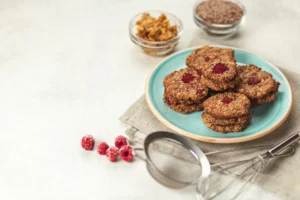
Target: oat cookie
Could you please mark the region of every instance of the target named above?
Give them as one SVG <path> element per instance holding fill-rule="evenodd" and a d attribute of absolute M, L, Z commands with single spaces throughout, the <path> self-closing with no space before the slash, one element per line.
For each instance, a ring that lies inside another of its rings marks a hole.
<path fill-rule="evenodd" d="M 256 107 L 256 106 L 264 104 L 275 100 L 276 98 L 276 92 L 272 92 L 268 94 L 262 98 L 261 99 L 257 99 L 251 100 L 251 107 Z"/>
<path fill-rule="evenodd" d="M 189 105 L 179 104 L 172 105 L 174 104 L 168 104 L 168 102 L 164 102 L 168 105 L 168 107 L 177 112 L 185 114 L 197 111 L 199 111 L 203 110 L 203 104 L 201 103 Z"/>
<path fill-rule="evenodd" d="M 231 92 L 227 92 L 223 93 L 220 93 L 213 96 L 204 101 L 203 104 L 204 110 L 214 117 L 219 118 L 228 118 L 239 117 L 248 114 L 248 110 L 250 107 L 250 101 L 245 95 Z"/>
<path fill-rule="evenodd" d="M 204 87 L 200 81 L 200 77 L 196 70 L 189 68 L 185 68 L 174 72 L 165 77 L 164 81 L 165 91 L 165 95 L 166 95 L 180 101 L 186 101 L 195 102 L 199 101 L 203 99 L 207 96 L 208 92 L 208 90 L 205 86 Z"/>
<path fill-rule="evenodd" d="M 242 124 L 248 124 L 251 120 L 252 118 L 250 114 L 247 114 L 243 116 L 236 118 L 230 118 L 224 119 L 216 118 L 212 116 L 206 112 L 203 112 L 202 115 L 202 119 L 206 121 L 208 123 L 210 123 L 214 125 L 225 126 L 229 125 Z"/>
<path fill-rule="evenodd" d="M 166 104 L 171 105 L 179 104 L 186 105 L 192 105 L 197 103 L 201 103 L 208 97 L 205 97 L 202 99 L 196 101 L 192 100 L 187 100 L 177 99 L 174 97 L 170 95 L 168 95 L 165 91 L 164 96 L 164 102 L 169 102 Z"/>
<path fill-rule="evenodd" d="M 224 91 L 228 89 L 232 89 L 235 88 L 237 81 L 238 83 L 237 78 L 235 78 L 231 81 L 227 82 L 220 82 L 212 80 L 204 76 L 202 76 L 201 79 L 201 83 L 208 88 L 209 88 L 215 91 Z"/>
<path fill-rule="evenodd" d="M 235 62 L 234 56 L 234 52 L 232 49 L 220 48 L 208 46 L 203 46 L 205 47 L 202 47 L 193 51 L 186 59 L 186 65 L 191 68 L 197 69 L 201 69 L 203 66 L 207 65 L 212 62 L 216 59 L 221 60 Z"/>
<path fill-rule="evenodd" d="M 280 83 L 275 81 L 275 83 L 269 94 L 273 92 L 277 93 L 280 85 Z"/>
<path fill-rule="evenodd" d="M 217 132 L 225 133 L 230 132 L 240 132 L 244 130 L 247 126 L 249 124 L 245 123 L 247 124 L 237 124 L 224 126 L 216 125 L 213 124 L 208 122 L 204 119 L 203 118 L 203 122 L 207 125 L 207 127 Z"/>
<path fill-rule="evenodd" d="M 270 73 L 263 71 L 258 67 L 254 65 L 250 65 L 246 66 L 239 66 L 238 69 L 238 76 L 240 77 L 241 81 L 235 90 L 239 93 L 245 94 L 248 97 L 252 99 L 258 99 L 262 98 L 268 94 L 269 93 L 274 91 L 278 91 L 279 83 L 275 81 Z"/>

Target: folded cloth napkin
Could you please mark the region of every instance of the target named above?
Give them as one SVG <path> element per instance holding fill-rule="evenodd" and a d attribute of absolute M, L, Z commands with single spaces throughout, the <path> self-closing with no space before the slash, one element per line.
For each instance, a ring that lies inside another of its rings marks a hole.
<path fill-rule="evenodd" d="M 300 193 L 300 178 L 299 174 L 300 160 L 300 151 L 296 152 L 294 156 L 278 159 L 274 159 L 272 163 L 269 163 L 268 168 L 264 172 L 259 175 L 254 184 L 258 185 L 265 190 L 273 193 L 281 199 L 299 199 Z M 291 114 L 284 124 L 268 135 L 256 140 L 248 142 L 236 144 L 218 144 L 208 143 L 191 140 L 193 142 L 197 145 L 205 152 L 209 152 L 221 150 L 232 149 L 256 145 L 267 144 L 276 144 L 288 136 L 300 130 L 300 126 L 299 122 L 300 118 L 300 74 L 298 74 L 282 69 L 283 73 L 285 74 L 291 85 L 294 93 L 294 102 Z M 130 138 L 142 144 L 145 136 L 151 132 L 160 131 L 165 131 L 174 132 L 162 124 L 152 113 L 148 107 L 144 96 L 143 94 L 119 119 L 131 127 L 127 129 L 126 133 Z M 245 151 L 234 151 L 230 153 L 230 158 L 244 159 L 254 155 L 259 154 L 261 150 L 257 150 L 254 152 L 249 150 Z M 228 160 L 229 156 L 215 156 L 212 162 L 220 162 Z"/>

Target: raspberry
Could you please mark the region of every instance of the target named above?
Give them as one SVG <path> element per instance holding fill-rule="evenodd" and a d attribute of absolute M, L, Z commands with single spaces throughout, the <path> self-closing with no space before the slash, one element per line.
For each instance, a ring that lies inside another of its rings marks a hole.
<path fill-rule="evenodd" d="M 132 153 L 132 147 L 128 145 L 124 146 L 120 149 L 120 155 L 123 160 L 128 162 L 132 161 L 134 157 Z"/>
<path fill-rule="evenodd" d="M 184 74 L 183 78 L 182 76 L 182 80 L 184 83 L 188 83 L 194 80 L 195 77 L 193 75 L 189 74 L 185 73 L 187 74 Z"/>
<path fill-rule="evenodd" d="M 197 70 L 199 76 L 202 76 L 202 69 L 198 69 L 200 70 Z"/>
<path fill-rule="evenodd" d="M 210 59 L 207 55 L 205 58 L 205 61 L 209 61 Z"/>
<path fill-rule="evenodd" d="M 166 98 L 166 102 L 168 105 L 172 105 L 172 101 L 168 98 Z"/>
<path fill-rule="evenodd" d="M 215 65 L 213 69 L 213 73 L 217 74 L 221 74 L 229 69 L 223 64 L 219 63 Z"/>
<path fill-rule="evenodd" d="M 258 77 L 254 76 L 250 76 L 252 77 L 249 77 L 248 81 L 248 85 L 255 85 L 261 82 L 260 78 L 259 80 Z"/>
<path fill-rule="evenodd" d="M 227 104 L 231 103 L 233 99 L 229 97 L 224 97 L 222 100 L 223 103 L 226 104 Z"/>
<path fill-rule="evenodd" d="M 125 137 L 123 136 L 118 136 L 115 140 L 115 146 L 119 148 L 121 148 L 123 146 L 127 145 L 127 141 Z"/>
<path fill-rule="evenodd" d="M 89 135 L 87 135 L 83 137 L 81 141 L 81 145 L 83 149 L 88 150 L 93 150 L 95 144 L 95 140 L 94 140 L 93 136 Z"/>
<path fill-rule="evenodd" d="M 106 150 L 110 147 L 106 144 L 108 143 L 102 142 L 98 145 L 97 150 L 97 152 L 101 155 L 105 155 L 106 154 Z"/>
<path fill-rule="evenodd" d="M 116 162 L 118 157 L 118 153 L 119 149 L 115 147 L 111 147 L 107 149 L 106 152 L 106 157 L 112 162 Z"/>
<path fill-rule="evenodd" d="M 198 89 L 197 92 L 197 94 L 202 94 L 203 90 L 202 89 Z"/>

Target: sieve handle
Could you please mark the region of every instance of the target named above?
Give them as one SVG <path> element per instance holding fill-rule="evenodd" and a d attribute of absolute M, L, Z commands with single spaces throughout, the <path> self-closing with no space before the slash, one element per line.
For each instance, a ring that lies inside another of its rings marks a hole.
<path fill-rule="evenodd" d="M 273 157 L 277 155 L 291 145 L 300 140 L 300 136 L 298 131 L 297 133 L 293 134 L 278 144 L 268 151 L 269 154 Z"/>
<path fill-rule="evenodd" d="M 136 153 L 140 151 L 144 152 L 144 148 L 136 147 L 132 149 L 134 150 L 132 151 L 134 151 L 136 156 L 141 159 L 145 161 L 146 159 L 145 154 L 143 155 L 139 154 L 141 153 Z"/>

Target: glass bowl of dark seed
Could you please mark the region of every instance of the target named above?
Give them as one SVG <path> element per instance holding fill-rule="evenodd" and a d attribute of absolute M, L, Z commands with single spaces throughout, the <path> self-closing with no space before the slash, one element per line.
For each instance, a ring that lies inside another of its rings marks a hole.
<path fill-rule="evenodd" d="M 213 35 L 231 35 L 237 31 L 245 21 L 246 15 L 246 11 L 243 5 L 237 0 L 198 0 L 195 4 L 193 10 L 193 16 L 195 24 L 208 34 Z"/>

